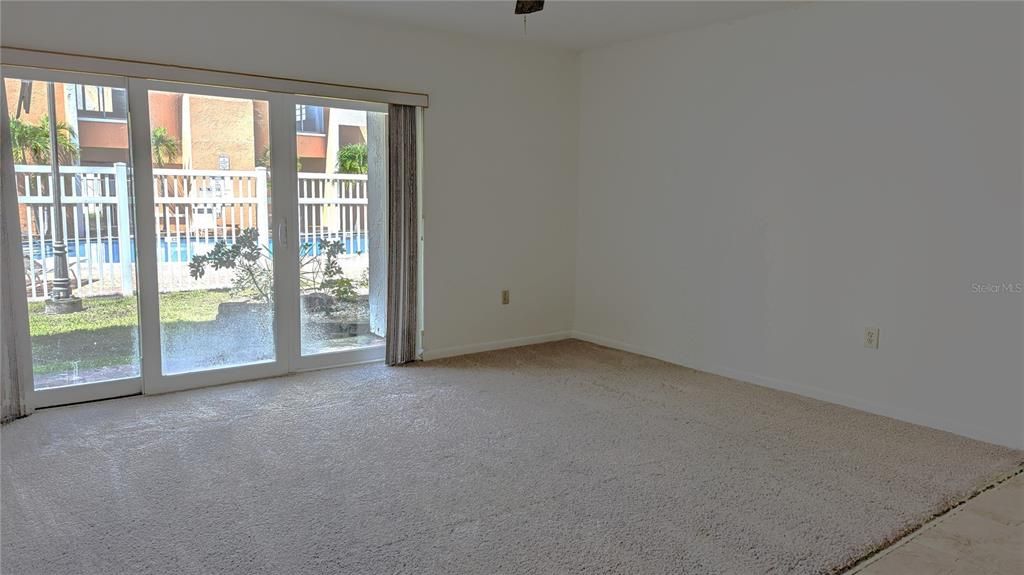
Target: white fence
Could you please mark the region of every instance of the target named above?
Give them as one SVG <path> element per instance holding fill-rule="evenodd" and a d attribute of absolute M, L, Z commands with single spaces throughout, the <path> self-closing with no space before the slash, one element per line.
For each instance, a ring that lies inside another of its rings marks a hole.
<path fill-rule="evenodd" d="M 261 243 L 272 246 L 268 208 L 272 193 L 266 168 L 248 171 L 153 169 L 154 209 L 157 231 L 157 255 L 160 291 L 229 287 L 231 273 L 209 273 L 197 282 L 189 276 L 188 263 L 193 256 L 207 252 L 218 241 L 233 242 L 241 231 L 252 227 L 258 231 Z M 60 168 L 60 185 L 65 222 L 65 233 L 72 283 L 78 296 L 134 293 L 135 246 L 129 171 L 124 163 L 109 167 L 64 166 Z M 348 253 L 365 252 L 367 244 L 367 175 L 299 173 L 297 194 L 299 203 L 299 236 L 302 243 L 325 239 L 343 241 Z M 19 196 L 22 241 L 26 264 L 26 290 L 31 299 L 47 298 L 53 278 L 52 225 L 54 210 L 50 166 L 16 165 L 15 170 Z"/>

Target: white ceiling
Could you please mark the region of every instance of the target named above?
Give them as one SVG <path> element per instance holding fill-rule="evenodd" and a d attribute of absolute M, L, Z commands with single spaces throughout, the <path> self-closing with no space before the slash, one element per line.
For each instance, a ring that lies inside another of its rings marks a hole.
<path fill-rule="evenodd" d="M 577 50 L 584 50 L 610 44 L 732 20 L 796 4 L 792 1 L 615 1 L 547 0 L 544 10 L 528 16 L 525 39 L 531 43 Z M 410 1 L 378 1 L 342 1 L 329 4 L 333 9 L 358 17 L 397 22 L 418 27 L 506 41 L 520 41 L 524 39 L 523 18 L 514 14 L 514 0 Z"/>

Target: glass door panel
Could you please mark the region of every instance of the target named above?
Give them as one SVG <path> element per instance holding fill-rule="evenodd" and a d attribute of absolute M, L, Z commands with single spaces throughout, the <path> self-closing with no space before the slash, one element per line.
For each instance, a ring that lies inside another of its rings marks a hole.
<path fill-rule="evenodd" d="M 362 350 L 383 346 L 386 329 L 386 165 L 386 113 L 363 109 L 352 109 L 318 100 L 295 105 L 295 131 L 298 174 L 296 183 L 299 273 L 299 308 L 300 356 L 308 356 Z"/>
<path fill-rule="evenodd" d="M 126 90 L 122 78 L 76 75 L 32 69 L 7 68 L 3 80 L 10 123 L 22 249 L 35 391 L 48 391 L 66 387 L 136 379 L 140 376 L 139 311 L 136 290 L 136 258 L 134 213 Z M 116 394 L 136 393 L 142 388 L 118 385 Z M 75 391 L 75 401 L 99 398 Z"/>
<path fill-rule="evenodd" d="M 148 97 L 151 140 L 162 375 L 170 375 L 272 362 L 276 360 L 275 337 L 273 241 L 271 208 L 269 104 L 267 100 L 220 96 L 202 92 L 149 90 Z"/>

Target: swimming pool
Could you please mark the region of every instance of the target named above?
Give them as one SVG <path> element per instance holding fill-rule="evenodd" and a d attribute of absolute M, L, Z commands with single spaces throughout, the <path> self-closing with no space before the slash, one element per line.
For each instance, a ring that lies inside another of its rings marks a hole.
<path fill-rule="evenodd" d="M 188 262 L 193 256 L 207 253 L 217 241 L 226 241 L 220 238 L 194 237 L 181 236 L 169 238 L 164 237 L 159 239 L 157 249 L 159 261 L 163 263 Z M 113 237 L 70 240 L 68 244 L 68 257 L 87 259 L 98 262 L 111 263 L 121 263 L 120 243 Z M 53 242 L 46 239 L 43 243 L 34 240 L 31 245 L 26 241 L 22 242 L 23 253 L 34 260 L 53 257 Z M 349 234 L 344 240 L 345 254 L 363 253 L 367 250 L 368 242 L 367 233 Z M 130 244 L 131 262 L 136 261 L 135 244 L 133 240 Z M 320 245 L 315 243 L 312 247 L 314 253 L 319 255 L 321 251 Z M 342 238 L 324 237 L 324 241 L 334 241 Z M 269 249 L 273 251 L 273 242 L 270 242 Z M 233 242 L 228 238 L 228 245 Z"/>

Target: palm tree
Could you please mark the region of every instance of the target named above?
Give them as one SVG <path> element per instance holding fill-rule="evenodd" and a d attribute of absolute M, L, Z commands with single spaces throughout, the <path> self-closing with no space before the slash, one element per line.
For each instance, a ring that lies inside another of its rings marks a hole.
<path fill-rule="evenodd" d="M 45 165 L 50 163 L 50 133 L 49 120 L 48 116 L 43 116 L 38 125 L 25 122 L 18 118 L 11 118 L 10 123 L 12 149 L 15 163 L 23 164 L 32 163 Z M 75 132 L 67 123 L 57 121 L 58 157 L 61 163 L 68 164 L 77 161 L 79 154 L 78 146 L 74 142 Z"/>
<path fill-rule="evenodd" d="M 178 142 L 168 134 L 166 128 L 162 127 L 158 127 L 153 130 L 151 137 L 153 160 L 157 167 L 163 168 L 166 162 L 176 159 L 179 153 L 179 149 Z"/>

